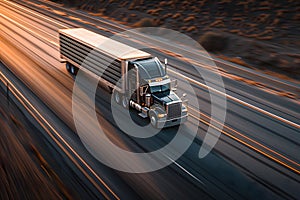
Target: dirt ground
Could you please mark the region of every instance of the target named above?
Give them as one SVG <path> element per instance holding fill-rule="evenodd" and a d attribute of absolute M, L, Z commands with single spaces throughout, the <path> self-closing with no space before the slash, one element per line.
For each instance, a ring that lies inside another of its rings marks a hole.
<path fill-rule="evenodd" d="M 294 0 L 281 1 L 273 0 L 269 1 L 249 0 L 245 1 L 229 0 L 198 0 L 180 1 L 176 0 L 162 1 L 153 1 L 135 0 L 131 1 L 111 0 L 91 0 L 87 1 L 71 0 L 51 0 L 64 4 L 64 6 L 71 7 L 88 11 L 95 15 L 105 16 L 119 22 L 133 27 L 150 26 L 158 26 L 168 28 L 179 31 L 188 35 L 201 43 L 204 48 L 213 53 L 220 56 L 224 59 L 253 68 L 287 75 L 298 80 L 300 79 L 300 28 L 299 24 L 300 18 L 300 1 Z"/>

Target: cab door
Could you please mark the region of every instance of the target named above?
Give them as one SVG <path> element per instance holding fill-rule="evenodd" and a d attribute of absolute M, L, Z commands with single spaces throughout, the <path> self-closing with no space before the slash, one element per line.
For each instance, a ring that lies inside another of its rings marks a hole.
<path fill-rule="evenodd" d="M 128 91 L 130 96 L 130 100 L 131 99 L 136 102 L 137 100 L 137 81 L 136 72 L 137 74 L 134 64 L 131 62 L 129 62 L 128 65 Z"/>

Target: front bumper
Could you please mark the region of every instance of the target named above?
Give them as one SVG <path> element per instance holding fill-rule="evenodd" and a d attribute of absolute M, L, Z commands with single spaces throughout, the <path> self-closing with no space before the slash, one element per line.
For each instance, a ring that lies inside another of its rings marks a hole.
<path fill-rule="evenodd" d="M 157 121 L 157 128 L 164 128 L 178 125 L 187 121 L 188 117 L 188 114 L 187 114 L 183 116 L 180 116 L 182 117 L 167 120 L 165 119 L 161 119 Z"/>

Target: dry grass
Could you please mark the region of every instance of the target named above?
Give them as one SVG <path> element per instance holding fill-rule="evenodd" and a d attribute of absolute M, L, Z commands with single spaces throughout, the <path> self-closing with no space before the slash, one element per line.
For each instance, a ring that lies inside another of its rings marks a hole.
<path fill-rule="evenodd" d="M 243 45 L 248 46 L 247 40 L 253 39 L 263 41 L 266 45 L 275 44 L 278 46 L 288 46 L 296 49 L 300 49 L 299 32 L 299 23 L 300 17 L 298 0 L 280 1 L 254 0 L 250 0 L 234 2 L 231 0 L 222 0 L 215 2 L 207 0 L 185 0 L 181 1 L 177 0 L 147 1 L 140 0 L 126 1 L 117 0 L 105 1 L 91 0 L 85 1 L 55 0 L 69 5 L 74 2 L 71 6 L 76 7 L 80 7 L 83 9 L 93 9 L 92 7 L 98 8 L 98 12 L 120 22 L 134 27 L 157 26 L 161 26 L 175 30 L 180 31 L 197 40 L 206 32 L 220 32 L 232 34 L 239 37 L 239 41 L 246 41 Z M 222 40 L 219 39 L 206 45 L 208 50 L 226 53 L 231 56 L 240 56 L 247 53 L 248 48 L 234 48 L 237 44 L 230 42 L 229 47 L 223 50 L 226 45 L 218 45 Z M 260 61 L 250 59 L 246 61 L 254 65 L 260 65 Z M 267 49 L 272 51 L 272 48 Z M 286 66 L 279 66 L 283 68 Z"/>
<path fill-rule="evenodd" d="M 186 18 L 182 21 L 186 22 L 189 22 L 195 20 L 195 16 L 190 16 Z"/>
<path fill-rule="evenodd" d="M 196 26 L 191 26 L 187 28 L 186 31 L 189 32 L 196 31 L 197 30 Z"/>
<path fill-rule="evenodd" d="M 163 9 L 159 8 L 156 8 L 158 9 L 151 9 L 147 11 L 147 13 L 154 16 L 158 16 L 160 11 Z"/>
<path fill-rule="evenodd" d="M 134 9 L 138 6 L 142 4 L 143 4 L 143 0 L 133 0 L 129 7 L 129 9 Z"/>
<path fill-rule="evenodd" d="M 238 57 L 229 57 L 222 55 L 218 56 L 220 59 L 228 61 L 239 65 L 247 67 L 252 68 L 250 65 L 240 58 Z"/>
<path fill-rule="evenodd" d="M 134 27 L 152 27 L 156 25 L 153 19 L 148 18 L 145 18 L 141 19 L 141 20 L 137 22 L 132 25 Z"/>
<path fill-rule="evenodd" d="M 239 1 L 234 3 L 232 0 L 221 0 L 214 3 L 207 0 L 194 1 L 196 0 L 185 0 L 181 1 L 177 0 L 151 1 L 136 0 L 130 1 L 113 0 L 105 1 L 92 0 L 86 1 L 54 0 L 71 6 L 80 7 L 83 9 L 93 9 L 93 7 L 100 9 L 108 9 L 106 14 L 111 15 L 119 14 L 114 12 L 117 8 L 128 9 L 150 15 L 149 18 L 158 18 L 163 20 L 167 19 L 166 24 L 167 28 L 182 30 L 182 26 L 196 26 L 198 31 L 205 30 L 211 30 L 216 27 L 222 31 L 236 33 L 232 30 L 238 29 L 242 32 L 235 32 L 244 37 L 250 36 L 254 37 L 256 36 L 251 34 L 258 34 L 257 39 L 267 39 L 274 40 L 278 39 L 277 43 L 281 41 L 282 36 L 282 32 L 294 30 L 289 27 L 295 27 L 299 22 L 300 15 L 299 12 L 299 3 L 295 0 L 274 2 L 265 0 L 262 1 L 254 0 Z M 265 35 L 260 34 L 269 26 L 274 27 L 277 31 L 275 34 Z M 132 24 L 136 23 L 140 19 L 128 20 L 128 16 L 124 16 L 125 21 Z M 197 38 L 201 32 L 195 33 L 197 32 L 190 32 L 192 37 Z M 119 16 L 117 16 L 118 20 L 123 21 Z M 251 29 L 252 27 L 256 27 L 256 29 Z M 297 44 L 295 42 L 290 44 Z M 141 18 L 147 17 L 146 15 Z"/>
<path fill-rule="evenodd" d="M 165 1 L 161 1 L 159 4 L 159 7 L 163 7 L 169 5 L 169 2 Z"/>
<path fill-rule="evenodd" d="M 172 17 L 172 13 L 168 13 L 164 15 L 163 15 L 161 19 L 164 20 L 162 19 L 166 19 Z"/>
<path fill-rule="evenodd" d="M 270 16 L 270 14 L 263 13 L 263 14 L 258 15 L 258 16 L 254 22 L 261 23 L 265 23 L 266 21 Z"/>
<path fill-rule="evenodd" d="M 217 20 L 213 22 L 208 26 L 213 27 L 225 27 L 225 25 L 222 19 L 217 19 Z"/>
<path fill-rule="evenodd" d="M 174 19 L 176 19 L 182 16 L 181 15 L 180 13 L 175 13 L 172 17 Z"/>

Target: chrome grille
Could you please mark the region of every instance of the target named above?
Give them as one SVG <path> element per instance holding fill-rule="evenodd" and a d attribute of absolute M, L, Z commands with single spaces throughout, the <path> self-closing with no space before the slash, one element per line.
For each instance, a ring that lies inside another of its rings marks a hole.
<path fill-rule="evenodd" d="M 167 105 L 167 119 L 172 119 L 176 118 L 181 117 L 181 102 L 177 102 L 179 103 L 175 103 Z"/>

